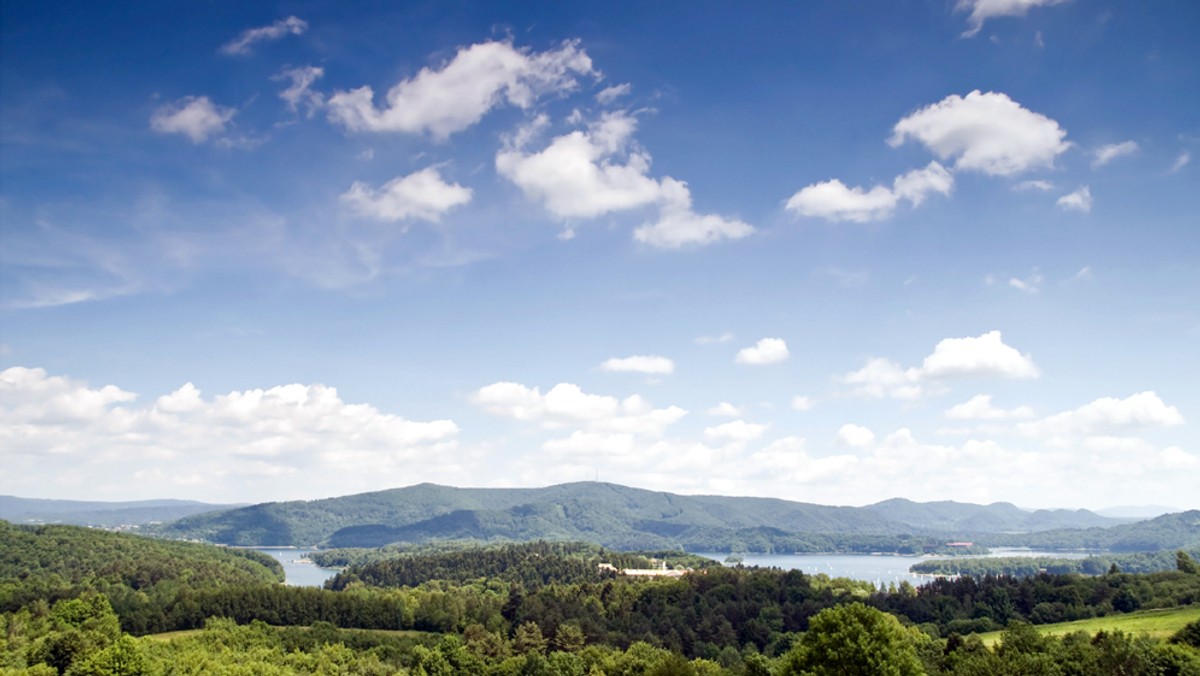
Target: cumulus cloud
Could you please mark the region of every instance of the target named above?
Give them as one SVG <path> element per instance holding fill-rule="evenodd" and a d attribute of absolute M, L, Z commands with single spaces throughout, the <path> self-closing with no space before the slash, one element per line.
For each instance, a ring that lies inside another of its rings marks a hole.
<path fill-rule="evenodd" d="M 1092 197 L 1088 186 L 1082 186 L 1076 190 L 1059 198 L 1056 203 L 1062 209 L 1068 211 L 1078 211 L 1082 213 L 1086 213 L 1090 212 L 1092 201 Z"/>
<path fill-rule="evenodd" d="M 896 178 L 891 188 L 877 185 L 867 190 L 857 186 L 850 189 L 837 178 L 807 186 L 796 193 L 787 201 L 785 208 L 801 216 L 824 218 L 831 221 L 843 221 L 864 222 L 882 220 L 892 215 L 900 200 L 908 200 L 914 208 L 920 205 L 930 193 L 947 195 L 952 191 L 954 183 L 953 175 L 936 161 L 924 168 L 910 171 Z"/>
<path fill-rule="evenodd" d="M 685 246 L 710 244 L 724 239 L 737 240 L 755 233 L 755 228 L 740 220 L 727 218 L 714 214 L 698 214 L 691 209 L 692 199 L 686 183 L 667 177 L 661 181 L 660 207 L 657 221 L 645 224 L 635 230 L 634 235 L 635 240 L 658 248 L 677 249 Z"/>
<path fill-rule="evenodd" d="M 728 417 L 735 417 L 741 415 L 740 409 L 729 402 L 721 402 L 706 410 L 706 414 L 711 416 Z"/>
<path fill-rule="evenodd" d="M 956 6 L 956 11 L 969 11 L 968 21 L 969 27 L 967 31 L 963 33 L 963 37 L 972 37 L 980 31 L 985 21 L 989 19 L 1008 16 L 1017 17 L 1023 16 L 1033 7 L 1058 5 L 1069 0 L 959 0 Z"/>
<path fill-rule="evenodd" d="M 674 362 L 669 358 L 655 355 L 635 355 L 630 357 L 620 358 L 611 358 L 603 362 L 600 366 L 603 371 L 624 372 L 631 372 L 655 375 L 665 375 L 673 373 L 675 366 Z"/>
<path fill-rule="evenodd" d="M 11 472 L 38 473 L 45 486 L 68 483 L 78 471 L 107 478 L 107 485 L 136 486 L 136 475 L 157 477 L 156 491 L 171 491 L 172 484 L 197 483 L 208 495 L 240 500 L 249 494 L 262 495 L 254 486 L 260 477 L 289 475 L 331 491 L 383 488 L 419 474 L 435 479 L 434 467 L 454 462 L 449 453 L 456 448 L 457 425 L 450 420 L 414 421 L 383 413 L 369 405 L 345 403 L 332 386 L 295 384 L 233 392 L 207 398 L 191 383 L 142 404 L 137 396 L 111 384 L 97 388 L 67 377 L 50 375 L 42 369 L 12 367 L 0 373 L 0 456 Z M 364 485 L 361 467 L 371 466 L 370 481 Z M 12 481 L 1 469 L 0 477 Z M 286 497 L 275 492 L 269 498 Z"/>
<path fill-rule="evenodd" d="M 1065 140 L 1066 132 L 1053 119 L 1026 109 L 1003 93 L 974 90 L 965 96 L 951 95 L 939 102 L 925 107 L 900 120 L 895 126 L 889 144 L 896 147 L 911 139 L 921 143 L 942 160 L 954 159 L 954 169 L 976 171 L 995 176 L 1008 176 L 1039 168 L 1052 168 L 1056 157 L 1072 145 Z"/>
<path fill-rule="evenodd" d="M 539 389 L 512 382 L 498 382 L 479 389 L 471 398 L 474 403 L 488 413 L 518 420 L 538 423 L 545 429 L 562 429 L 568 427 L 578 427 L 590 432 L 617 433 L 648 437 L 661 437 L 666 428 L 684 417 L 688 411 L 675 406 L 657 409 L 642 397 L 634 395 L 621 400 L 614 397 L 584 393 L 578 385 L 560 382 L 543 395 Z"/>
<path fill-rule="evenodd" d="M 1102 434 L 1124 429 L 1174 426 L 1184 424 L 1184 418 L 1176 407 L 1165 404 L 1154 391 L 1146 391 L 1121 399 L 1110 397 L 1100 398 L 1076 409 L 1056 414 L 1035 422 L 1023 423 L 1019 427 L 1023 432 L 1037 436 L 1065 436 Z"/>
<path fill-rule="evenodd" d="M 940 341 L 919 367 L 902 368 L 899 364 L 884 358 L 871 358 L 861 369 L 838 377 L 839 382 L 853 386 L 853 394 L 874 398 L 889 397 L 903 399 L 915 399 L 932 392 L 940 392 L 944 390 L 943 380 L 970 377 L 996 377 L 1012 379 L 1025 379 L 1036 378 L 1041 374 L 1030 355 L 1021 353 L 1003 342 L 1000 331 L 992 331 L 977 337 L 949 338 Z"/>
<path fill-rule="evenodd" d="M 496 170 L 520 188 L 528 199 L 540 202 L 550 213 L 561 218 L 592 218 L 609 213 L 654 205 L 658 207 L 657 219 L 634 230 L 634 239 L 654 247 L 670 249 L 710 244 L 723 239 L 739 239 L 754 233 L 754 227 L 741 221 L 693 211 L 691 194 L 685 182 L 665 176 L 661 181 L 649 176 L 651 156 L 632 140 L 637 125 L 636 118 L 623 111 L 606 112 L 584 130 L 577 130 L 555 138 L 542 151 L 527 153 L 523 150 L 546 124 L 545 118 L 539 118 L 515 135 L 508 147 L 497 153 Z"/>
<path fill-rule="evenodd" d="M 1036 378 L 1041 374 L 1030 355 L 1021 353 L 1003 342 L 1001 332 L 994 330 L 977 337 L 955 338 L 944 339 L 936 345 L 933 353 L 925 358 L 921 370 L 922 376 L 934 378 L 987 376 L 1015 379 L 1027 379 Z"/>
<path fill-rule="evenodd" d="M 341 195 L 341 199 L 363 216 L 384 221 L 398 221 L 414 218 L 437 223 L 445 212 L 455 207 L 468 203 L 472 196 L 472 190 L 456 183 L 450 184 L 445 182 L 436 168 L 431 167 L 392 180 L 377 190 L 361 182 L 355 182 L 347 192 Z"/>
<path fill-rule="evenodd" d="M 223 133 L 226 125 L 236 113 L 235 109 L 216 105 L 205 96 L 187 96 L 176 101 L 159 107 L 151 116 L 150 125 L 153 130 L 162 133 L 176 133 L 186 135 L 193 143 L 200 144 L 213 135 Z"/>
<path fill-rule="evenodd" d="M 705 437 L 714 442 L 719 443 L 742 444 L 761 438 L 766 429 L 766 425 L 748 423 L 742 420 L 737 420 L 707 428 L 704 431 Z"/>
<path fill-rule="evenodd" d="M 944 412 L 945 417 L 952 419 L 967 420 L 1000 420 L 1016 418 L 1028 418 L 1034 415 L 1033 409 L 1028 406 L 1021 406 L 1011 409 L 1003 409 L 992 404 L 992 396 L 985 394 L 981 394 L 973 397 L 969 400 L 951 407 Z"/>
<path fill-rule="evenodd" d="M 757 365 L 764 365 L 776 363 L 786 360 L 789 354 L 785 340 L 778 338 L 763 338 L 754 345 L 740 350 L 735 357 L 735 362 L 740 364 Z"/>
<path fill-rule="evenodd" d="M 804 411 L 809 410 L 814 407 L 816 402 L 812 398 L 805 396 L 798 395 L 793 397 L 790 403 L 792 409 L 799 411 Z"/>
<path fill-rule="evenodd" d="M 542 97 L 576 89 L 578 76 L 595 75 L 591 60 L 575 41 L 565 42 L 556 49 L 538 53 L 516 48 L 511 43 L 491 41 L 461 48 L 452 60 L 438 69 L 424 68 L 414 77 L 400 81 L 387 92 L 384 107 L 375 107 L 373 88 L 369 86 L 334 93 L 328 101 L 330 119 L 352 131 L 422 133 L 427 132 L 436 138 L 443 139 L 475 124 L 494 108 L 505 103 L 526 110 Z"/>
<path fill-rule="evenodd" d="M 291 111 L 297 112 L 302 106 L 310 116 L 323 105 L 324 101 L 321 94 L 311 89 L 312 84 L 324 75 L 324 69 L 316 66 L 305 66 L 307 67 L 285 69 L 271 79 L 278 80 L 287 80 L 291 82 L 288 88 L 279 93 L 280 98 L 286 102 Z"/>
<path fill-rule="evenodd" d="M 543 151 L 527 154 L 517 144 L 498 153 L 496 160 L 497 171 L 520 188 L 529 199 L 541 202 L 546 209 L 556 216 L 590 218 L 614 211 L 626 210 L 655 203 L 660 197 L 660 183 L 647 175 L 651 158 L 646 152 L 630 142 L 636 127 L 636 119 L 622 111 L 605 114 L 586 130 L 578 130 L 556 138 Z"/>
<path fill-rule="evenodd" d="M 247 55 L 251 53 L 251 48 L 254 43 L 277 40 L 288 35 L 301 35 L 307 30 L 308 26 L 307 22 L 294 16 L 289 16 L 267 26 L 245 30 L 239 37 L 224 45 L 219 49 L 223 53 L 229 55 Z"/>
<path fill-rule="evenodd" d="M 865 427 L 853 424 L 845 424 L 839 430 L 835 438 L 835 442 L 839 444 L 856 448 L 863 448 L 872 444 L 876 438 L 872 431 Z"/>
<path fill-rule="evenodd" d="M 1131 154 L 1139 150 L 1139 145 L 1135 142 L 1131 140 L 1124 142 L 1104 145 L 1094 151 L 1094 157 L 1091 167 L 1097 168 L 1105 165 L 1117 158 Z"/>

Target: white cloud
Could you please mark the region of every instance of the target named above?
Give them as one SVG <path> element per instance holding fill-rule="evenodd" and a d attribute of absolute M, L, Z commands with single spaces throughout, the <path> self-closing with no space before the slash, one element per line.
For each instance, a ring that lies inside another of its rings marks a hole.
<path fill-rule="evenodd" d="M 1167 173 L 1174 173 L 1178 171 L 1189 164 L 1191 160 L 1191 154 L 1187 151 L 1183 151 L 1172 164 Z"/>
<path fill-rule="evenodd" d="M 236 39 L 224 45 L 219 49 L 223 53 L 229 55 L 246 55 L 251 53 L 251 46 L 258 42 L 277 40 L 289 34 L 296 35 L 301 35 L 307 30 L 308 26 L 307 22 L 294 16 L 290 16 L 285 19 L 281 19 L 267 26 L 246 30 Z"/>
<path fill-rule="evenodd" d="M 150 124 L 153 130 L 162 133 L 177 133 L 185 135 L 194 143 L 198 144 L 203 142 L 213 135 L 223 133 L 226 124 L 236 113 L 235 109 L 216 105 L 205 96 L 186 96 L 172 103 L 161 106 L 152 113 Z"/>
<path fill-rule="evenodd" d="M 919 206 L 930 193 L 950 194 L 954 184 L 953 175 L 937 162 L 931 162 L 927 167 L 908 172 L 894 179 L 893 188 L 877 185 L 868 190 L 857 186 L 850 189 L 837 178 L 807 186 L 796 193 L 786 203 L 785 208 L 801 216 L 817 217 L 832 221 L 868 222 L 885 219 L 891 215 L 901 199 L 909 201 L 913 207 Z"/>
<path fill-rule="evenodd" d="M 1139 149 L 1139 145 L 1135 142 L 1131 140 L 1123 142 L 1105 145 L 1094 151 L 1094 159 L 1091 166 L 1097 168 L 1105 165 L 1117 158 L 1134 153 Z"/>
<path fill-rule="evenodd" d="M 1034 413 L 1032 408 L 1028 406 L 1022 406 L 1006 410 L 993 405 L 991 395 L 979 394 L 967 401 L 951 407 L 944 412 L 946 418 L 957 419 L 997 420 L 1032 417 Z"/>
<path fill-rule="evenodd" d="M 1088 186 L 1082 186 L 1074 192 L 1064 195 L 1057 200 L 1056 204 L 1064 210 L 1071 211 L 1078 211 L 1084 213 L 1090 212 L 1092 201 L 1092 197 Z"/>
<path fill-rule="evenodd" d="M 1008 285 L 1028 294 L 1035 295 L 1040 293 L 1040 287 L 1044 280 L 1043 276 L 1037 270 L 1033 270 L 1025 279 L 1014 278 L 1010 278 Z"/>
<path fill-rule="evenodd" d="M 788 349 L 785 340 L 778 338 L 763 338 L 753 346 L 740 349 L 735 358 L 735 362 L 740 364 L 757 365 L 765 365 L 785 361 L 789 355 Z"/>
<path fill-rule="evenodd" d="M 669 177 L 657 180 L 648 175 L 651 157 L 631 139 L 637 125 L 636 118 L 622 111 L 606 112 L 586 130 L 579 130 L 557 137 L 542 151 L 526 154 L 522 148 L 548 123 L 541 117 L 518 132 L 507 147 L 496 155 L 497 172 L 516 184 L 529 199 L 541 202 L 548 211 L 561 218 L 592 218 L 608 213 L 653 205 L 658 205 L 658 220 L 635 229 L 634 239 L 654 247 L 673 249 L 694 245 L 707 245 L 723 239 L 739 239 L 754 233 L 753 227 L 741 221 L 710 214 L 697 214 L 692 209 L 692 198 L 686 183 Z M 567 229 L 566 239 L 573 237 L 573 230 Z"/>
<path fill-rule="evenodd" d="M 985 21 L 992 18 L 1010 16 L 1017 17 L 1024 16 L 1031 7 L 1050 6 L 1060 4 L 1069 0 L 959 0 L 956 6 L 956 11 L 970 11 L 968 22 L 970 27 L 962 36 L 971 37 L 979 32 Z"/>
<path fill-rule="evenodd" d="M 674 371 L 675 365 L 671 359 L 655 355 L 635 355 L 630 357 L 620 358 L 611 358 L 602 363 L 600 367 L 603 371 L 626 372 L 632 372 L 648 374 L 670 374 Z"/>
<path fill-rule="evenodd" d="M 577 426 L 592 432 L 621 433 L 644 437 L 661 437 L 666 428 L 684 417 L 687 410 L 673 406 L 656 410 L 641 396 L 633 395 L 622 400 L 609 396 L 586 394 L 579 386 L 569 383 L 559 383 L 544 395 L 538 389 L 511 382 L 498 382 L 480 389 L 472 397 L 473 402 L 489 413 L 519 420 L 540 423 L 543 428 L 551 430 Z"/>
<path fill-rule="evenodd" d="M 952 378 L 967 377 L 999 377 L 1013 379 L 1026 379 L 1039 377 L 1040 372 L 1029 355 L 1023 355 L 1003 342 L 999 331 L 992 331 L 976 337 L 942 339 L 919 367 L 902 368 L 899 364 L 884 358 L 872 358 L 860 369 L 836 378 L 839 382 L 853 386 L 852 394 L 874 398 L 891 397 L 901 399 L 915 399 L 927 394 L 945 391 L 940 381 Z"/>
<path fill-rule="evenodd" d="M 638 147 L 629 148 L 632 135 L 636 128 L 636 119 L 622 112 L 605 114 L 586 131 L 578 130 L 554 139 L 546 149 L 527 155 L 517 146 L 503 150 L 496 157 L 497 171 L 522 189 L 527 198 L 542 202 L 545 208 L 556 216 L 590 218 L 614 211 L 626 210 L 655 203 L 660 199 L 661 190 L 658 181 L 648 176 L 650 156 Z"/>
<path fill-rule="evenodd" d="M 787 201 L 785 208 L 802 216 L 822 218 L 832 221 L 842 221 L 865 222 L 885 219 L 891 215 L 897 203 L 897 196 L 887 187 L 877 185 L 867 191 L 858 186 L 850 188 L 836 178 L 807 186 L 796 193 Z"/>
<path fill-rule="evenodd" d="M 280 98 L 286 102 L 291 111 L 297 112 L 302 105 L 310 116 L 323 105 L 324 101 L 321 94 L 311 90 L 311 85 L 324 75 L 324 69 L 316 66 L 307 66 L 300 68 L 285 69 L 271 79 L 276 80 L 290 80 L 291 84 L 288 88 L 279 93 Z"/>
<path fill-rule="evenodd" d="M 798 396 L 793 397 L 790 403 L 791 408 L 797 411 L 804 411 L 809 410 L 814 407 L 816 402 L 811 397 L 796 395 Z"/>
<path fill-rule="evenodd" d="M 930 193 L 937 193 L 943 195 L 949 195 L 954 185 L 953 175 L 937 162 L 933 161 L 923 169 L 912 170 L 896 178 L 893 185 L 893 191 L 898 198 L 909 201 L 913 207 L 919 207 Z"/>
<path fill-rule="evenodd" d="M 707 245 L 723 239 L 737 240 L 752 235 L 756 231 L 751 225 L 736 219 L 729 219 L 713 214 L 696 214 L 691 207 L 691 196 L 686 183 L 667 177 L 661 181 L 661 203 L 657 221 L 640 226 L 634 233 L 635 240 L 660 248 L 675 249 L 691 245 Z"/>
<path fill-rule="evenodd" d="M 423 68 L 415 77 L 400 81 L 387 92 L 385 108 L 377 108 L 374 103 L 374 92 L 370 86 L 335 93 L 328 101 L 330 119 L 352 131 L 427 133 L 441 139 L 476 124 L 487 112 L 504 103 L 526 110 L 543 96 L 572 90 L 577 87 L 576 76 L 595 75 L 590 58 L 574 41 L 567 41 L 557 49 L 539 53 L 515 48 L 509 42 L 487 42 L 460 49 L 453 59 L 440 69 Z"/>
<path fill-rule="evenodd" d="M 444 181 L 436 168 L 431 167 L 391 180 L 378 190 L 360 182 L 355 182 L 347 192 L 341 195 L 342 200 L 350 205 L 361 215 L 379 220 L 398 221 L 413 218 L 434 222 L 439 221 L 442 214 L 455 207 L 468 203 L 471 199 L 472 191 L 458 184 L 449 184 Z"/>
<path fill-rule="evenodd" d="M 975 90 L 964 97 L 953 95 L 919 110 L 900 120 L 895 126 L 889 144 L 895 148 L 911 138 L 924 145 L 940 159 L 955 159 L 954 169 L 978 171 L 990 175 L 1007 176 L 1038 168 L 1052 168 L 1056 157 L 1071 146 L 1064 139 L 1067 133 L 1054 120 L 1025 108 L 1002 93 Z"/>
<path fill-rule="evenodd" d="M 608 105 L 618 98 L 628 95 L 631 90 L 631 85 L 627 83 L 617 85 L 609 86 L 597 93 L 595 98 L 600 104 Z"/>
<path fill-rule="evenodd" d="M 1054 184 L 1047 180 L 1026 180 L 1018 183 L 1013 186 L 1013 189 L 1019 191 L 1028 191 L 1032 190 L 1047 191 L 1054 189 Z"/>
<path fill-rule="evenodd" d="M 1094 435 L 1122 429 L 1173 426 L 1184 424 L 1184 418 L 1176 407 L 1166 405 L 1154 391 L 1146 391 L 1121 399 L 1109 397 L 1101 398 L 1078 408 L 1053 415 L 1039 421 L 1024 423 L 1019 426 L 1023 432 L 1040 437 L 1053 436 Z"/>
<path fill-rule="evenodd" d="M 977 337 L 955 338 L 944 339 L 936 345 L 933 353 L 924 359 L 921 371 L 923 377 L 935 378 L 984 376 L 1017 379 L 1038 378 L 1040 372 L 1029 354 L 1023 355 L 1003 342 L 1000 331 L 994 330 Z"/>
<path fill-rule="evenodd" d="M 176 484 L 197 484 L 209 499 L 243 500 L 250 493 L 266 499 L 288 498 L 287 487 L 261 483 L 262 477 L 289 475 L 298 478 L 301 490 L 354 491 L 412 482 L 414 476 L 444 478 L 433 470 L 452 461 L 459 429 L 451 420 L 414 421 L 381 412 L 369 405 L 344 403 L 332 386 L 295 384 L 233 392 L 206 399 L 192 383 L 142 404 L 135 395 L 112 385 L 96 388 L 70 378 L 48 375 L 44 370 L 16 367 L 0 373 L 0 464 L 45 487 L 56 486 L 63 490 L 78 472 L 83 483 L 102 477 L 100 485 L 118 486 L 127 491 L 138 484 L 136 476 L 158 476 L 153 491 L 172 493 Z M 0 469 L 0 491 L 16 490 L 10 474 Z M 369 482 L 364 484 L 363 466 L 371 467 Z M 86 485 L 77 487 L 93 495 L 95 489 Z M 129 499 L 129 492 L 108 499 Z"/>
<path fill-rule="evenodd" d="M 729 402 L 721 402 L 706 410 L 707 415 L 718 417 L 735 417 L 741 415 L 740 409 Z"/>
<path fill-rule="evenodd" d="M 871 445 L 875 439 L 875 434 L 865 427 L 853 424 L 845 424 L 839 430 L 835 438 L 835 443 L 857 448 L 864 448 Z"/>
<path fill-rule="evenodd" d="M 709 335 L 697 337 L 694 342 L 701 345 L 725 343 L 730 342 L 734 339 L 734 334 L 731 332 L 724 332 L 718 335 Z"/>
<path fill-rule="evenodd" d="M 766 425 L 748 423 L 742 420 L 736 420 L 723 424 L 706 428 L 704 432 L 705 437 L 714 442 L 719 443 L 743 444 L 758 439 L 763 435 L 766 429 Z"/>
<path fill-rule="evenodd" d="M 904 369 L 894 362 L 884 358 L 871 358 L 862 368 L 839 377 L 838 381 L 854 387 L 853 393 L 862 396 L 874 398 L 891 397 L 901 399 L 918 399 L 924 392 L 919 383 L 921 378 L 920 370 L 915 368 Z"/>

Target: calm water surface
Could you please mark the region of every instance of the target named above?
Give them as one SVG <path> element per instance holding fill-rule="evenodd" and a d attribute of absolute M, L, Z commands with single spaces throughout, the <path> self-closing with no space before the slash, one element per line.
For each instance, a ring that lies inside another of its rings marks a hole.
<path fill-rule="evenodd" d="M 914 564 L 929 560 L 948 557 L 942 556 L 857 555 L 839 554 L 746 554 L 741 555 L 745 566 L 774 567 L 789 570 L 800 570 L 809 574 L 823 573 L 832 578 L 841 577 L 870 582 L 877 586 L 904 581 L 917 585 L 929 582 L 932 576 L 910 573 L 909 568 Z M 1061 558 L 1083 558 L 1091 554 L 1079 552 L 1050 552 L 1018 548 L 993 548 L 986 557 L 1041 556 L 1051 556 Z M 696 552 L 696 554 L 724 562 L 728 554 Z"/>
<path fill-rule="evenodd" d="M 945 556 L 889 556 L 830 554 L 799 555 L 795 554 L 746 554 L 741 556 L 745 566 L 774 567 L 789 570 L 800 570 L 809 574 L 825 573 L 832 578 L 841 577 L 870 582 L 878 586 L 905 581 L 918 585 L 929 581 L 932 576 L 909 573 L 909 567 L 920 562 Z M 313 549 L 291 548 L 256 548 L 280 561 L 284 568 L 287 585 L 321 587 L 326 580 L 334 576 L 339 570 L 319 567 L 307 560 Z M 989 556 L 1049 556 L 1061 558 L 1083 558 L 1090 554 L 1079 552 L 1050 552 L 1017 548 L 994 548 Z M 695 552 L 699 555 L 723 562 L 729 554 Z"/>
<path fill-rule="evenodd" d="M 278 560 L 283 566 L 285 574 L 285 584 L 292 586 L 304 586 L 321 587 L 327 579 L 332 578 L 339 570 L 319 567 L 308 560 L 308 556 L 315 549 L 287 548 L 256 548 L 256 550 L 269 555 Z"/>

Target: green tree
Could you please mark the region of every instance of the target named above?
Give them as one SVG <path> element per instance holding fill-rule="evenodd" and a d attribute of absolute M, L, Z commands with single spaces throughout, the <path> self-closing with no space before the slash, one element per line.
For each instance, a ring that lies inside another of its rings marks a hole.
<path fill-rule="evenodd" d="M 1176 567 L 1178 571 L 1189 574 L 1195 574 L 1200 573 L 1200 568 L 1187 552 L 1180 550 L 1176 552 Z"/>
<path fill-rule="evenodd" d="M 803 634 L 798 645 L 785 658 L 782 672 L 785 676 L 796 674 L 855 676 L 907 676 L 925 673 L 908 633 L 895 617 L 860 603 L 856 602 L 824 610 L 811 618 L 808 631 Z"/>

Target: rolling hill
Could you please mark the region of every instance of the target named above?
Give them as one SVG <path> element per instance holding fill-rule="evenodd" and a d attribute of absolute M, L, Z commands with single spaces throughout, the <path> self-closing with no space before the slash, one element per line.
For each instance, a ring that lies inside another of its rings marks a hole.
<path fill-rule="evenodd" d="M 53 523 L 111 528 L 172 521 L 192 515 L 240 507 L 245 504 L 226 505 L 171 499 L 117 502 L 84 501 L 24 498 L 10 496 L 0 496 L 0 518 L 15 523 Z"/>
<path fill-rule="evenodd" d="M 829 551 L 842 545 L 866 549 L 903 544 L 904 537 L 923 537 L 932 542 L 965 532 L 1037 531 L 1044 524 L 1086 526 L 1121 524 L 1087 511 L 1026 512 L 1004 502 L 986 506 L 957 503 L 923 503 L 892 501 L 862 508 L 817 505 L 770 498 L 678 495 L 597 482 L 582 482 L 530 489 L 456 488 L 429 484 L 313 501 L 265 503 L 216 513 L 196 515 L 153 529 L 159 535 L 238 545 L 288 545 L 377 546 L 397 541 L 416 542 L 456 539 L 483 540 L 581 540 L 619 549 L 681 547 L 699 551 L 706 548 L 793 551 Z"/>

